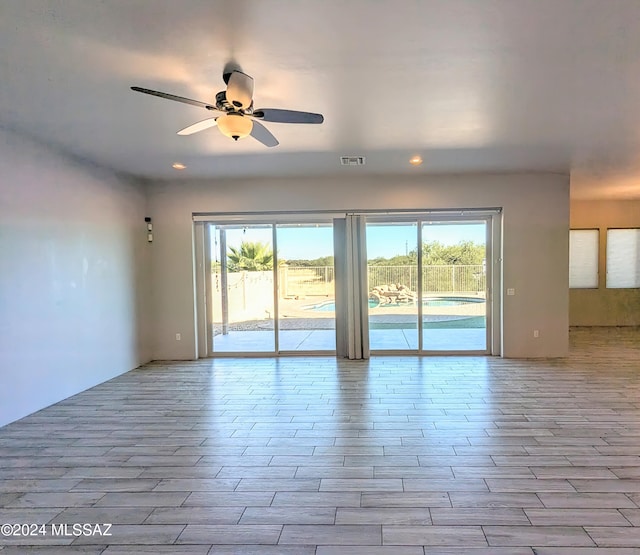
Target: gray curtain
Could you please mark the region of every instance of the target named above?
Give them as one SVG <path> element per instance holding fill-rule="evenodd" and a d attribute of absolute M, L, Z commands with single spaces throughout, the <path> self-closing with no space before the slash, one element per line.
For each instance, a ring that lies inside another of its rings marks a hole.
<path fill-rule="evenodd" d="M 370 357 L 368 326 L 368 287 L 365 230 L 365 217 L 360 215 L 346 215 L 345 218 L 334 219 L 334 253 L 336 282 L 336 346 L 337 356 L 353 359 L 366 359 Z"/>

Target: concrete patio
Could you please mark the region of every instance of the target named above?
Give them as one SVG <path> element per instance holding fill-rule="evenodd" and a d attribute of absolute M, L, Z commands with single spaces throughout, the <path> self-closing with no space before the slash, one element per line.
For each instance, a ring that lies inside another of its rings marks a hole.
<path fill-rule="evenodd" d="M 423 346 L 424 350 L 445 351 L 482 351 L 486 349 L 486 330 L 482 328 L 446 328 L 442 329 L 425 329 L 423 335 Z M 215 335 L 214 340 L 214 352 L 274 352 L 274 330 L 257 330 L 255 331 L 232 331 L 226 335 Z M 319 329 L 287 330 L 280 330 L 279 345 L 280 351 L 335 351 L 335 329 Z M 370 345 L 372 350 L 418 350 L 418 334 L 416 328 L 396 327 L 396 328 L 370 329 Z"/>

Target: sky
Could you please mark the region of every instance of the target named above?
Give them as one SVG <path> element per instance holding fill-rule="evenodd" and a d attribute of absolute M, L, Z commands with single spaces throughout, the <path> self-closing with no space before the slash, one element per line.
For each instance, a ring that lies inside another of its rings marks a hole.
<path fill-rule="evenodd" d="M 406 224 L 389 226 L 390 225 L 368 224 L 367 229 L 367 255 L 369 259 L 379 257 L 388 258 L 399 254 L 403 255 L 417 248 L 417 225 Z M 486 239 L 485 223 L 470 224 L 448 223 L 440 224 L 423 224 L 422 241 L 427 242 L 437 241 L 445 245 L 452 245 L 464 241 L 472 241 L 482 245 Z"/>
<path fill-rule="evenodd" d="M 278 257 L 285 260 L 302 259 L 312 259 L 333 255 L 333 231 L 330 225 L 307 224 L 303 226 L 277 227 Z M 385 225 L 369 223 L 367 227 L 367 258 L 383 257 L 387 258 L 397 255 L 402 255 L 417 248 L 417 224 L 405 223 L 397 225 Z M 446 245 L 456 244 L 462 241 L 468 240 L 478 243 L 485 243 L 485 223 L 476 223 L 464 224 L 447 222 L 434 224 L 423 224 L 423 242 L 438 241 Z M 242 241 L 259 241 L 272 245 L 272 232 L 270 226 L 249 226 L 245 228 L 227 229 L 227 247 L 239 247 Z M 219 237 L 217 230 L 214 236 Z"/>

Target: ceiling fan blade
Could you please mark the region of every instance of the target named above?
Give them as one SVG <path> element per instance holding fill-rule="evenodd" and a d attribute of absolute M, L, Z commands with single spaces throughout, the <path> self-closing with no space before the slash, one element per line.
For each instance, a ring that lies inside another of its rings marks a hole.
<path fill-rule="evenodd" d="M 226 98 L 236 109 L 246 109 L 251 106 L 253 95 L 254 82 L 252 77 L 240 71 L 233 71 L 230 75 L 226 92 Z"/>
<path fill-rule="evenodd" d="M 162 92 L 139 87 L 134 86 L 130 88 L 134 91 L 155 96 L 162 98 L 196 106 L 205 108 L 209 110 L 217 110 L 217 108 L 213 105 L 183 97 L 170 94 Z"/>
<path fill-rule="evenodd" d="M 217 118 L 208 118 L 184 128 L 176 133 L 179 135 L 184 136 L 193 134 L 215 126 L 217 125 Z"/>
<path fill-rule="evenodd" d="M 289 110 L 275 109 L 264 108 L 264 109 L 255 110 L 252 115 L 256 118 L 260 119 L 264 121 L 282 123 L 294 123 L 317 124 L 323 123 L 324 119 L 322 114 Z"/>
<path fill-rule="evenodd" d="M 257 140 L 263 144 L 268 147 L 273 147 L 278 146 L 279 142 L 271 132 L 267 128 L 257 121 L 253 120 L 253 126 L 250 135 Z"/>

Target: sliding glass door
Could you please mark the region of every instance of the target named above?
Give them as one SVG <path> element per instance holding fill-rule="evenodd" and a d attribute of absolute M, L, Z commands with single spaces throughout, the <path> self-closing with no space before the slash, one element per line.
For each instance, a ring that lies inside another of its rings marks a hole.
<path fill-rule="evenodd" d="M 418 295 L 417 222 L 382 222 L 366 224 L 366 235 L 368 290 L 369 340 L 370 350 L 417 350 L 419 341 L 418 326 Z"/>
<path fill-rule="evenodd" d="M 486 268 L 487 250 L 487 223 L 483 221 L 422 221 L 421 233 L 422 245 L 422 351 L 487 351 L 487 272 Z"/>
<path fill-rule="evenodd" d="M 275 325 L 273 231 L 271 225 L 211 225 L 210 231 L 212 256 L 211 261 L 211 330 L 213 351 L 234 353 L 253 352 L 275 352 Z"/>
<path fill-rule="evenodd" d="M 278 224 L 276 228 L 278 263 L 278 342 L 280 351 L 334 351 L 336 346 L 335 317 L 335 293 L 333 247 L 333 230 L 331 224 Z"/>
<path fill-rule="evenodd" d="M 216 355 L 343 352 L 343 343 L 336 348 L 336 284 L 338 288 L 339 339 L 346 345 L 351 333 L 365 338 L 364 357 L 368 352 L 461 353 L 486 353 L 491 351 L 490 330 L 491 247 L 490 232 L 492 216 L 461 217 L 414 213 L 391 216 L 374 215 L 358 216 L 364 222 L 346 252 L 338 251 L 338 285 L 334 257 L 334 220 L 296 221 L 289 217 L 286 221 L 242 221 L 207 223 L 204 229 L 204 267 L 211 271 L 203 277 L 206 301 L 206 323 L 199 328 L 206 343 L 205 354 Z M 337 226 L 337 247 L 343 242 Z M 348 221 L 337 217 L 336 222 Z"/>
<path fill-rule="evenodd" d="M 208 224 L 207 236 L 209 243 L 205 249 L 205 265 L 211 269 L 207 291 L 208 336 L 209 354 L 274 354 L 282 352 L 297 352 L 336 351 L 333 243 L 333 230 L 330 223 L 259 223 Z"/>
<path fill-rule="evenodd" d="M 438 218 L 425 219 L 418 216 L 410 220 L 369 219 L 366 228 L 369 313 L 369 342 L 372 351 L 461 352 L 488 352 L 487 316 L 488 312 L 487 239 L 488 219 L 469 220 Z"/>

